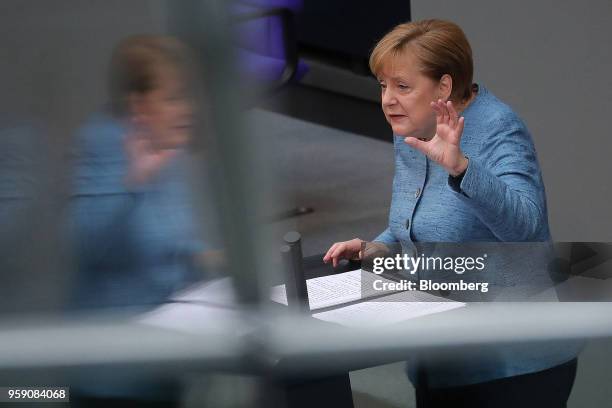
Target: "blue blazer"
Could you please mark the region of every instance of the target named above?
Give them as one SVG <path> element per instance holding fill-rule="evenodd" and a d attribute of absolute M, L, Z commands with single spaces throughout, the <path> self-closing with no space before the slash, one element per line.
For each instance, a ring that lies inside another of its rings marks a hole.
<path fill-rule="evenodd" d="M 512 290 L 528 288 L 542 290 L 552 286 L 553 282 L 546 265 L 545 243 L 550 240 L 545 191 L 533 141 L 524 123 L 512 109 L 498 99 L 482 85 L 476 97 L 463 113 L 465 124 L 460 147 L 469 160 L 469 165 L 462 179 L 451 178 L 443 168 L 403 141 L 403 137 L 394 136 L 395 170 L 388 228 L 374 240 L 388 244 L 399 243 L 404 250 L 415 254 L 419 243 L 499 243 L 497 253 L 489 254 L 487 271 L 479 276 L 467 273 L 459 277 L 465 280 L 476 279 L 488 281 L 492 287 Z M 477 355 L 466 358 L 446 359 L 434 362 L 413 356 L 409 359 L 408 370 L 412 380 L 416 380 L 417 367 L 426 367 L 427 380 L 430 387 L 456 386 L 480 382 L 542 370 L 568 361 L 577 355 L 580 345 L 567 343 L 543 346 L 523 345 L 487 348 Z M 436 271 L 419 271 L 419 279 L 432 278 L 442 281 Z M 544 243 L 533 245 L 505 245 L 500 243 L 538 241 Z M 457 244 L 456 257 L 463 246 Z M 452 245 L 438 245 L 448 250 Z M 429 253 L 425 255 L 445 255 Z"/>
<path fill-rule="evenodd" d="M 394 136 L 395 158 L 395 176 L 393 182 L 393 193 L 388 228 L 374 240 L 387 243 L 407 241 L 441 242 L 508 241 L 512 242 L 529 241 L 545 241 L 550 239 L 544 187 L 532 139 L 525 125 L 510 107 L 500 101 L 481 85 L 477 96 L 463 113 L 465 125 L 460 147 L 469 160 L 469 165 L 460 185 L 454 186 L 447 172 L 440 166 L 404 142 L 402 137 Z"/>
<path fill-rule="evenodd" d="M 137 306 L 150 307 L 164 301 L 166 297 L 199 277 L 193 263 L 195 254 L 206 249 L 191 206 L 192 198 L 187 184 L 188 174 L 185 167 L 185 157 L 175 157 L 149 184 L 129 189 L 125 182 L 128 166 L 128 159 L 123 148 L 128 130 L 123 122 L 106 113 L 99 113 L 92 116 L 78 132 L 74 154 L 74 169 L 69 218 L 78 270 L 71 307 Z"/>

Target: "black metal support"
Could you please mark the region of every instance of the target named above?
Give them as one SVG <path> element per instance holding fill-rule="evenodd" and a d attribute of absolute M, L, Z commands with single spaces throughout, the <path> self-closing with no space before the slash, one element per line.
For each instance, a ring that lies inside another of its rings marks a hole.
<path fill-rule="evenodd" d="M 281 248 L 281 252 L 286 275 L 286 289 L 288 306 L 301 311 L 309 312 L 310 310 L 308 294 L 306 280 L 304 272 L 301 244 L 301 235 L 293 231 L 284 235 L 284 244 Z"/>

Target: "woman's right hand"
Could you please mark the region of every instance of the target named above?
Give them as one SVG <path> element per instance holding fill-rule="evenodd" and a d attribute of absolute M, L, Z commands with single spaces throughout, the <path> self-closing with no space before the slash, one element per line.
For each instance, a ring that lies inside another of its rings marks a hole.
<path fill-rule="evenodd" d="M 135 118 L 133 121 L 134 125 L 125 139 L 124 146 L 129 161 L 128 168 L 128 173 L 126 177 L 126 183 L 131 186 L 145 185 L 156 176 L 179 151 L 176 149 L 157 149 L 147 135 L 143 128 Z"/>
<path fill-rule="evenodd" d="M 341 259 L 359 259 L 362 244 L 362 240 L 358 238 L 352 239 L 352 240 L 334 243 L 327 252 L 323 258 L 324 263 L 328 263 L 331 259 L 334 269 L 336 267 Z"/>

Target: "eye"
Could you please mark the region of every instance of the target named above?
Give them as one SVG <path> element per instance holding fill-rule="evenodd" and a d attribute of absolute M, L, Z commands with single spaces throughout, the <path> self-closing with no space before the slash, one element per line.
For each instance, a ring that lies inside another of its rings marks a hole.
<path fill-rule="evenodd" d="M 398 88 L 401 90 L 406 90 L 410 88 L 406 85 L 402 84 L 398 84 Z"/>
<path fill-rule="evenodd" d="M 380 85 L 381 89 L 386 89 L 386 84 L 382 82 L 379 82 L 379 87 Z"/>

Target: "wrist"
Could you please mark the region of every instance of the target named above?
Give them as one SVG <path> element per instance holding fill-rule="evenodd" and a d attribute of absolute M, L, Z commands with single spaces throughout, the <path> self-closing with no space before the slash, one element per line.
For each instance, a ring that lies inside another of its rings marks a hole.
<path fill-rule="evenodd" d="M 463 155 L 461 155 L 461 158 L 457 164 L 457 165 L 450 169 L 449 168 L 449 173 L 452 177 L 456 177 L 460 175 L 466 171 L 469 163 L 469 159 Z"/>

